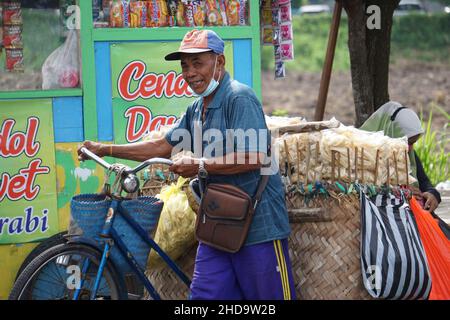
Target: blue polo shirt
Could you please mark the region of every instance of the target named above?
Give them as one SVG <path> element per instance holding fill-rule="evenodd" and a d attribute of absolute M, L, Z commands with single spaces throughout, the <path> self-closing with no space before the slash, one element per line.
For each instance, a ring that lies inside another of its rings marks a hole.
<path fill-rule="evenodd" d="M 213 99 L 207 108 L 204 122 L 202 121 L 203 99 L 199 98 L 192 103 L 177 124 L 165 136 L 166 140 L 173 146 L 178 148 L 182 145 L 197 156 L 211 157 L 222 156 L 230 152 L 259 152 L 267 154 L 267 144 L 270 140 L 270 134 L 267 128 L 262 107 L 256 96 L 251 88 L 234 80 L 226 73 L 217 90 Z M 261 201 L 257 206 L 245 245 L 255 244 L 273 240 L 288 238 L 290 229 L 284 195 L 284 188 L 280 176 L 277 172 L 270 175 L 268 183 L 262 195 Z M 260 169 L 238 174 L 228 175 L 215 174 L 208 177 L 208 183 L 227 183 L 239 187 L 251 197 L 255 195 L 260 176 Z M 249 138 L 230 138 L 230 129 L 241 129 L 241 132 L 256 133 L 256 142 L 251 143 Z"/>

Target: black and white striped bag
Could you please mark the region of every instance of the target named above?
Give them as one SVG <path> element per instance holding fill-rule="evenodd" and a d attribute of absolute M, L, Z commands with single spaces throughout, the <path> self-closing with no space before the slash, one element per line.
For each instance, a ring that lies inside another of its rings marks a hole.
<path fill-rule="evenodd" d="M 391 194 L 380 194 L 370 198 L 361 190 L 361 266 L 364 285 L 372 297 L 387 299 L 427 299 L 431 289 L 431 280 L 425 253 L 420 239 L 416 222 L 407 202 L 404 197 L 398 198 Z"/>

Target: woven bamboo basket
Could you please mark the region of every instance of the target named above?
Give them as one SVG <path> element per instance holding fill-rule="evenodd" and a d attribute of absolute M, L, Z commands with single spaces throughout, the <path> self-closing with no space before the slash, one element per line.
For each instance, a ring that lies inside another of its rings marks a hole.
<path fill-rule="evenodd" d="M 304 206 L 304 197 L 299 195 L 292 199 L 288 207 L 295 203 L 296 207 L 288 210 L 292 230 L 289 240 L 289 252 L 291 260 L 297 299 L 302 300 L 358 300 L 371 298 L 363 286 L 360 265 L 360 223 L 359 200 L 356 194 L 337 196 L 333 198 L 315 199 L 310 202 L 308 207 Z M 147 274 L 148 278 L 160 294 L 162 299 L 179 300 L 187 299 L 189 294 L 188 288 L 168 266 L 156 270 L 148 269 Z M 197 245 L 195 245 L 176 261 L 177 265 L 189 276 L 193 275 Z"/>
<path fill-rule="evenodd" d="M 360 221 L 359 200 L 357 194 L 341 195 L 334 194 L 334 197 L 323 198 L 319 197 L 312 200 L 305 207 L 304 196 L 297 195 L 287 201 L 290 222 L 292 230 L 289 240 L 290 256 L 297 298 L 301 300 L 317 300 L 340 299 L 358 300 L 371 298 L 363 286 L 360 265 Z M 188 298 L 189 290 L 168 266 L 152 270 L 151 265 L 146 275 L 164 299 L 179 300 Z M 197 247 L 197 243 L 175 262 L 188 276 L 192 278 Z"/>
<path fill-rule="evenodd" d="M 175 273 L 172 269 L 166 265 L 162 268 L 152 269 L 150 265 L 146 272 L 147 277 L 160 295 L 162 300 L 187 300 L 189 297 L 189 289 Z M 197 250 L 198 244 L 193 245 L 187 252 L 175 261 L 177 265 L 188 277 L 192 278 L 194 270 L 195 258 Z"/>
<path fill-rule="evenodd" d="M 292 231 L 289 240 L 290 255 L 297 296 L 299 300 L 358 299 L 371 299 L 363 285 L 360 264 L 360 210 L 359 199 L 356 194 L 336 195 L 330 199 L 321 196 L 311 201 L 307 207 L 304 204 L 305 196 L 297 195 L 287 202 Z"/>

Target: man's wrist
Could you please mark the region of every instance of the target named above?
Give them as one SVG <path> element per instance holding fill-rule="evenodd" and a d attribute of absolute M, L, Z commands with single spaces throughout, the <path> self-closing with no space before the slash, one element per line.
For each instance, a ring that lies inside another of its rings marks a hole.
<path fill-rule="evenodd" d="M 103 144 L 103 142 L 100 146 L 99 150 L 101 154 L 99 156 L 105 157 L 106 156 L 112 156 L 112 144 Z"/>

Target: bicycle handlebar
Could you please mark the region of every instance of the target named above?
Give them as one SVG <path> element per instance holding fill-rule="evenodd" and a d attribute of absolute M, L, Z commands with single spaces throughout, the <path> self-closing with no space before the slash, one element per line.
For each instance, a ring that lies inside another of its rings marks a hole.
<path fill-rule="evenodd" d="M 146 160 L 134 168 L 125 170 L 125 174 L 134 174 L 141 170 L 150 165 L 159 164 L 161 164 L 170 166 L 174 163 L 171 160 L 163 158 L 153 158 Z M 110 164 L 89 150 L 84 147 L 83 147 L 79 150 L 85 155 L 92 160 L 93 160 L 99 164 L 106 169 L 110 169 L 111 168 L 111 164 Z"/>

